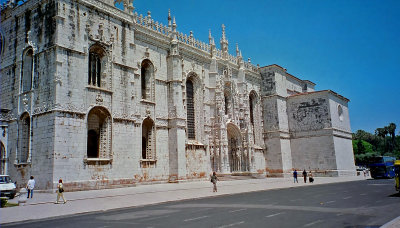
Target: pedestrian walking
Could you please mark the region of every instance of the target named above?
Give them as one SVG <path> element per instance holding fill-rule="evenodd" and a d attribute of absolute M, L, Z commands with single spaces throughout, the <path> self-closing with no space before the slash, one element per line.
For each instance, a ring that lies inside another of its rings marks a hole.
<path fill-rule="evenodd" d="M 308 182 L 307 181 L 307 173 L 305 169 L 304 170 L 303 172 L 302 175 L 303 173 L 304 183 Z"/>
<path fill-rule="evenodd" d="M 211 177 L 211 181 L 213 184 L 213 192 L 217 192 L 217 185 L 216 185 L 218 180 L 219 180 L 217 176 L 216 177 L 216 172 L 213 172 L 212 176 Z"/>
<path fill-rule="evenodd" d="M 294 183 L 296 183 L 297 182 L 298 184 L 297 175 L 297 170 L 294 170 L 293 175 L 294 179 Z"/>
<path fill-rule="evenodd" d="M 310 169 L 309 176 L 309 182 L 312 183 L 314 182 L 314 179 L 311 171 Z"/>
<path fill-rule="evenodd" d="M 62 179 L 60 177 L 59 182 L 57 185 L 57 201 L 54 203 L 58 204 L 60 197 L 63 199 L 64 205 L 67 201 L 65 199 L 63 195 L 64 190 L 63 183 Z"/>
<path fill-rule="evenodd" d="M 33 192 L 35 184 L 35 181 L 33 176 L 30 176 L 30 178 L 28 182 L 26 187 L 28 192 L 27 197 L 28 199 L 29 197 L 30 195 L 30 198 L 33 198 Z"/>

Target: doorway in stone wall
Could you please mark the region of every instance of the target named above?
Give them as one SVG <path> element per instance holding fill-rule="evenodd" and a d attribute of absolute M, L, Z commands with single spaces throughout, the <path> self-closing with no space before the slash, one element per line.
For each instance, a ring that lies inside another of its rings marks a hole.
<path fill-rule="evenodd" d="M 239 129 L 233 124 L 229 123 L 227 126 L 228 147 L 228 152 L 229 164 L 231 173 L 240 172 L 244 171 L 244 167 L 242 151 L 241 134 Z"/>

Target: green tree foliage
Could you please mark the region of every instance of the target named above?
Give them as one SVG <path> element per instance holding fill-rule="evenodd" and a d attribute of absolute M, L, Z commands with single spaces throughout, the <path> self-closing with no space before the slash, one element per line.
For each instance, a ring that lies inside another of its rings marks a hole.
<path fill-rule="evenodd" d="M 370 157 L 385 155 L 386 156 L 394 156 L 400 159 L 400 136 L 396 136 L 396 124 L 390 123 L 389 125 L 381 128 L 377 128 L 373 134 L 370 133 L 363 130 L 357 130 L 353 135 L 353 150 L 357 164 L 365 164 Z"/>

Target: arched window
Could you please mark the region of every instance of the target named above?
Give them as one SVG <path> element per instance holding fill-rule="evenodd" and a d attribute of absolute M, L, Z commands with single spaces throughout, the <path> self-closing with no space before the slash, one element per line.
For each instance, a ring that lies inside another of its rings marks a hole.
<path fill-rule="evenodd" d="M 256 102 L 257 96 L 255 92 L 253 91 L 252 91 L 249 96 L 249 100 L 250 122 L 252 130 L 254 143 L 256 142 L 256 127 L 254 123 L 255 121 L 255 116 Z"/>
<path fill-rule="evenodd" d="M 342 121 L 343 121 L 344 117 L 343 114 L 343 109 L 341 105 L 338 105 L 338 110 L 339 120 Z"/>
<path fill-rule="evenodd" d="M 27 163 L 29 155 L 30 135 L 31 134 L 30 129 L 30 117 L 28 113 L 24 113 L 21 117 L 20 121 L 19 132 L 19 146 L 18 155 L 17 157 L 18 163 Z"/>
<path fill-rule="evenodd" d="M 252 94 L 250 94 L 249 99 L 250 116 L 250 122 L 254 127 L 254 98 Z"/>
<path fill-rule="evenodd" d="M 188 138 L 191 139 L 195 139 L 195 123 L 194 96 L 194 88 L 193 83 L 191 80 L 187 80 L 186 82 L 186 86 L 187 104 L 187 120 Z"/>
<path fill-rule="evenodd" d="M 88 83 L 89 85 L 94 86 L 101 87 L 101 76 L 103 72 L 105 67 L 103 63 L 103 58 L 105 57 L 105 53 L 103 48 L 98 45 L 94 45 L 90 48 L 89 53 L 89 66 Z"/>
<path fill-rule="evenodd" d="M 22 92 L 26 92 L 31 90 L 32 79 L 33 63 L 33 50 L 32 48 L 28 48 L 25 52 L 23 56 L 23 61 L 21 83 L 21 90 Z"/>
<path fill-rule="evenodd" d="M 154 125 L 153 121 L 149 118 L 147 118 L 143 121 L 142 126 L 142 159 L 155 159 L 155 148 Z"/>
<path fill-rule="evenodd" d="M 87 131 L 88 129 L 87 138 L 87 158 L 109 158 L 111 150 L 111 117 L 108 111 L 101 107 L 95 107 L 89 112 L 87 122 Z"/>
<path fill-rule="evenodd" d="M 151 100 L 153 100 L 153 96 L 152 83 L 154 71 L 154 67 L 150 60 L 146 59 L 142 61 L 141 68 L 141 95 L 142 99 Z"/>

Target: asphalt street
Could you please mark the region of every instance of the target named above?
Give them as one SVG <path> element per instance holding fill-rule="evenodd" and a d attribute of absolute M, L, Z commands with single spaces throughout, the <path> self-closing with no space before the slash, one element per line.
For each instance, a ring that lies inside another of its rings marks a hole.
<path fill-rule="evenodd" d="M 224 196 L 213 197 L 204 199 L 190 200 L 140 207 L 77 215 L 31 222 L 27 222 L 11 225 L 1 225 L 4 227 L 53 227 L 142 227 L 257 227 L 378 227 L 400 216 L 400 195 L 394 191 L 394 180 L 367 180 L 314 186 L 310 184 L 304 187 L 280 189 Z"/>

